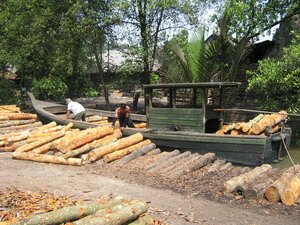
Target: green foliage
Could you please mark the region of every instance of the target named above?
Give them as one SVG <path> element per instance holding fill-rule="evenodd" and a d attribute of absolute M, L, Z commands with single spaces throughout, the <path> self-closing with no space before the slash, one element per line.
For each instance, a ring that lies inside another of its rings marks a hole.
<path fill-rule="evenodd" d="M 92 87 L 89 87 L 81 89 L 80 94 L 80 96 L 85 97 L 97 97 L 101 94 L 94 88 Z"/>
<path fill-rule="evenodd" d="M 59 78 L 53 78 L 55 77 L 48 78 L 44 77 L 46 78 L 36 79 L 33 82 L 32 92 L 38 99 L 45 100 L 63 100 L 66 95 L 68 88 L 66 84 Z"/>
<path fill-rule="evenodd" d="M 284 49 L 283 57 L 278 61 L 271 59 L 266 59 L 259 62 L 258 70 L 252 72 L 248 70 L 248 73 L 251 77 L 249 81 L 248 87 L 248 91 L 252 91 L 262 96 L 262 98 L 258 99 L 262 109 L 272 110 L 276 111 L 282 109 L 284 109 L 291 113 L 300 113 L 300 67 L 299 69 L 300 61 L 300 35 L 296 34 L 294 39 L 291 44 L 291 45 Z"/>
<path fill-rule="evenodd" d="M 155 84 L 159 83 L 160 77 L 159 75 L 155 73 L 151 73 L 150 80 L 150 84 Z"/>
<path fill-rule="evenodd" d="M 16 104 L 19 102 L 19 98 L 17 97 L 15 93 L 16 93 L 16 88 L 15 84 L 11 81 L 1 76 L 0 77 L 0 105 L 3 104 Z"/>

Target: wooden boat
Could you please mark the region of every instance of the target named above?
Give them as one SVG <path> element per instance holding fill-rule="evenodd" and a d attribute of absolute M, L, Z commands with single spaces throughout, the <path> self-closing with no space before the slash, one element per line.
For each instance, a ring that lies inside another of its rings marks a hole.
<path fill-rule="evenodd" d="M 147 121 L 147 129 L 124 128 L 123 132 L 124 136 L 131 135 L 138 132 L 142 133 L 144 137 L 149 139 L 161 148 L 176 148 L 200 153 L 213 152 L 219 157 L 236 164 L 255 166 L 265 163 L 270 163 L 280 158 L 286 154 L 284 146 L 289 147 L 291 139 L 291 129 L 282 127 L 280 132 L 268 135 L 218 135 L 214 133 L 223 125 L 222 112 L 214 109 L 221 109 L 226 96 L 225 91 L 229 89 L 237 87 L 240 83 L 234 82 L 207 82 L 205 83 L 187 83 L 144 85 L 145 97 L 146 116 L 140 115 L 132 115 L 132 119 L 138 121 Z M 56 105 L 50 106 L 43 102 L 35 100 L 30 93 L 31 100 L 38 115 L 59 122 L 57 123 L 65 124 L 70 121 L 58 119 L 57 115 L 64 109 Z M 88 110 L 89 113 L 112 116 L 114 113 L 101 110 Z M 158 95 L 164 95 L 166 99 L 165 104 L 158 103 L 152 99 Z M 83 122 L 75 122 L 76 126 L 82 129 L 96 125 Z"/>

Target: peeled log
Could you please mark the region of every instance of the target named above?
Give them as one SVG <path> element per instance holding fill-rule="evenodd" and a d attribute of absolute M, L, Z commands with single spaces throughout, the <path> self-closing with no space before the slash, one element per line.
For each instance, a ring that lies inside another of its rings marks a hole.
<path fill-rule="evenodd" d="M 13 145 L 2 147 L 0 147 L 0 152 L 11 152 L 15 151 L 18 147 L 22 146 L 28 143 L 25 139 L 24 141 L 20 141 L 12 144 Z"/>
<path fill-rule="evenodd" d="M 245 122 L 237 122 L 236 124 L 235 122 L 235 126 L 234 129 L 237 130 L 242 130 L 242 128 L 245 124 Z"/>
<path fill-rule="evenodd" d="M 243 134 L 243 132 L 239 130 L 231 130 L 230 134 L 233 135 L 239 135 Z"/>
<path fill-rule="evenodd" d="M 291 167 L 288 169 L 267 188 L 265 192 L 265 196 L 268 201 L 272 203 L 277 202 L 281 199 L 281 196 L 285 186 L 286 186 L 288 182 L 300 169 L 300 165 L 296 165 L 292 167 Z"/>
<path fill-rule="evenodd" d="M 147 126 L 147 124 L 145 123 L 141 123 L 137 124 L 133 124 L 135 125 L 135 128 L 146 128 Z"/>
<path fill-rule="evenodd" d="M 129 225 L 155 225 L 155 221 L 151 216 L 144 214 L 142 215 L 135 221 L 128 224 Z M 164 225 L 160 223 L 159 223 L 159 225 Z"/>
<path fill-rule="evenodd" d="M 101 203 L 90 204 L 86 205 L 82 205 L 66 207 L 53 211 L 41 214 L 35 215 L 32 216 L 15 224 L 16 225 L 39 225 L 44 224 L 42 225 L 62 224 L 71 221 L 77 220 L 81 218 L 92 214 L 99 210 L 111 207 L 114 205 L 121 203 L 125 199 L 118 197 L 106 201 Z"/>
<path fill-rule="evenodd" d="M 79 147 L 98 139 L 102 138 L 106 136 L 114 133 L 114 128 L 112 127 L 104 127 L 98 128 L 98 127 L 94 129 L 92 131 L 80 138 L 75 140 L 67 145 L 65 148 L 66 149 L 59 149 L 60 151 L 64 153 L 68 151 Z"/>
<path fill-rule="evenodd" d="M 215 133 L 218 135 L 224 135 L 224 131 L 223 130 L 219 130 Z"/>
<path fill-rule="evenodd" d="M 284 189 L 281 195 L 281 199 L 284 204 L 287 205 L 291 205 L 295 204 L 297 200 L 300 196 L 300 172 L 294 176 L 288 183 Z"/>
<path fill-rule="evenodd" d="M 252 181 L 258 176 L 263 173 L 271 169 L 272 167 L 271 165 L 267 164 L 263 164 L 263 165 L 256 167 L 252 170 L 248 172 L 244 173 L 229 180 L 225 182 L 225 184 L 226 192 L 229 193 L 233 192 L 238 185 L 242 186 L 246 183 L 248 183 Z"/>
<path fill-rule="evenodd" d="M 37 115 L 36 114 L 24 113 L 0 113 L 0 117 L 2 116 L 6 116 L 10 119 L 8 120 L 17 120 L 32 119 L 37 119 Z"/>
<path fill-rule="evenodd" d="M 142 141 L 143 139 L 143 135 L 139 133 L 132 135 L 125 138 L 120 139 L 117 141 L 107 146 L 102 147 L 94 149 L 88 153 L 88 160 L 91 161 L 95 161 L 103 157 L 103 156 L 113 152 L 117 150 L 119 150 L 135 144 Z"/>
<path fill-rule="evenodd" d="M 14 126 L 29 124 L 35 123 L 37 121 L 34 119 L 30 119 L 28 120 L 16 120 L 10 121 L 10 120 L 4 123 L 2 123 L 0 124 L 0 128 Z"/>
<path fill-rule="evenodd" d="M 180 169 L 178 172 L 171 176 L 171 178 L 179 178 L 184 175 L 190 172 L 196 171 L 197 170 L 210 163 L 215 160 L 216 155 L 213 153 L 207 153 L 205 154 L 197 160 L 190 164 L 188 166 L 186 169 L 180 171 Z"/>
<path fill-rule="evenodd" d="M 5 134 L 13 132 L 23 131 L 28 130 L 26 131 L 31 131 L 42 125 L 42 123 L 40 122 L 35 122 L 37 123 L 29 124 L 21 125 L 17 126 L 13 126 L 6 128 L 0 128 L 0 133 Z"/>
<path fill-rule="evenodd" d="M 93 115 L 95 116 L 86 117 L 86 120 L 84 121 L 89 122 L 94 122 L 103 120 L 107 120 L 108 118 L 108 117 L 97 115 Z"/>
<path fill-rule="evenodd" d="M 139 149 L 152 143 L 151 142 L 150 140 L 146 140 L 144 141 L 143 141 L 128 147 L 120 150 L 118 150 L 106 155 L 103 157 L 104 161 L 108 163 L 121 158 L 129 154 L 134 151 Z"/>
<path fill-rule="evenodd" d="M 280 113 L 268 115 L 264 117 L 259 121 L 252 126 L 253 133 L 255 134 L 259 134 L 263 132 L 267 127 L 271 127 L 279 123 L 287 118 L 287 113 L 284 111 L 278 112 Z"/>
<path fill-rule="evenodd" d="M 56 133 L 48 136 L 49 137 L 44 137 L 43 139 L 27 144 L 16 149 L 16 151 L 23 152 L 29 151 L 37 147 L 41 146 L 50 142 L 64 136 L 65 134 L 65 132 L 64 131 L 60 131 Z"/>
<path fill-rule="evenodd" d="M 122 159 L 119 163 L 121 165 L 123 165 L 139 157 L 156 148 L 156 145 L 153 143 L 150 144 L 134 151 Z"/>
<path fill-rule="evenodd" d="M 208 172 L 209 173 L 217 171 L 227 162 L 224 160 L 216 159 L 218 160 L 215 160 L 213 164 L 209 167 Z"/>
<path fill-rule="evenodd" d="M 224 125 L 222 129 L 224 133 L 227 133 L 233 129 L 234 129 L 235 126 L 234 122 L 233 124 L 225 125 Z"/>
<path fill-rule="evenodd" d="M 264 116 L 263 114 L 260 114 L 248 122 L 243 125 L 242 127 L 242 131 L 245 133 L 246 133 L 251 129 L 254 124 L 261 120 Z"/>
<path fill-rule="evenodd" d="M 95 213 L 85 217 L 72 223 L 74 225 L 109 225 L 126 224 L 130 221 L 134 220 L 147 211 L 148 207 L 149 206 L 145 203 L 137 200 L 131 200 L 133 201 L 124 202 L 123 200 L 122 204 L 118 204 L 107 209 L 100 210 Z"/>
<path fill-rule="evenodd" d="M 73 165 L 77 166 L 82 165 L 82 159 L 74 158 L 65 159 L 62 157 L 50 155 L 33 153 L 31 152 L 14 152 L 12 156 L 14 158 L 12 159 L 17 159 L 33 161 L 40 162 L 51 163 L 56 164 Z"/>

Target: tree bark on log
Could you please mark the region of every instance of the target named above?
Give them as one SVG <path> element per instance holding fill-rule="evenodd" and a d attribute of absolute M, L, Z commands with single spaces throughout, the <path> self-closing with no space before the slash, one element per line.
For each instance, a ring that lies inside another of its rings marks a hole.
<path fill-rule="evenodd" d="M 56 164 L 71 165 L 78 166 L 82 165 L 82 159 L 74 158 L 65 159 L 62 157 L 50 155 L 40 154 L 29 152 L 14 152 L 12 156 L 14 158 L 12 159 L 17 159 L 33 161 L 40 162 L 51 163 Z"/>
<path fill-rule="evenodd" d="M 289 206 L 295 204 L 297 200 L 300 196 L 300 172 L 293 177 L 291 179 L 287 184 L 283 191 L 281 195 L 281 199 L 284 204 Z"/>
<path fill-rule="evenodd" d="M 186 169 L 179 171 L 170 177 L 172 178 L 175 179 L 173 178 L 177 179 L 186 174 L 197 170 L 210 163 L 215 160 L 216 155 L 213 153 L 206 153 L 200 158 L 189 165 L 188 166 Z"/>
<path fill-rule="evenodd" d="M 289 168 L 278 178 L 266 189 L 265 194 L 266 199 L 270 202 L 273 203 L 280 201 L 282 192 L 283 192 L 284 188 L 288 182 L 300 169 L 300 165 L 296 165 Z"/>
<path fill-rule="evenodd" d="M 172 165 L 178 161 L 187 157 L 192 154 L 191 153 L 190 151 L 189 151 L 187 151 L 183 153 L 173 157 L 167 158 L 169 159 L 164 160 L 162 164 L 158 165 L 153 168 L 149 169 L 148 172 L 150 172 L 154 173 L 159 172 L 163 169 Z"/>
<path fill-rule="evenodd" d="M 137 150 L 150 144 L 151 144 L 151 141 L 148 139 L 128 147 L 123 149 L 118 150 L 104 156 L 103 158 L 104 162 L 108 163 L 121 158 Z"/>
<path fill-rule="evenodd" d="M 130 223 L 127 225 L 155 225 L 155 221 L 151 216 L 144 214 L 145 215 L 141 215 L 137 220 Z M 161 223 L 159 223 L 159 225 L 164 225 Z"/>
<path fill-rule="evenodd" d="M 184 166 L 188 163 L 194 160 L 200 156 L 199 153 L 195 153 L 190 155 L 185 158 L 183 158 L 179 160 L 173 164 L 168 166 L 164 168 L 160 171 L 160 174 L 164 176 L 169 176 L 168 172 L 174 171 L 179 168 Z"/>
<path fill-rule="evenodd" d="M 73 140 L 69 142 L 64 142 L 67 144 L 63 145 L 60 145 L 56 146 L 56 149 L 61 152 L 64 153 L 84 145 L 93 141 L 114 133 L 114 128 L 112 127 L 96 127 L 98 128 L 94 128 L 85 133 L 84 133 L 75 139 L 71 139 Z"/>
<path fill-rule="evenodd" d="M 213 164 L 208 168 L 208 173 L 216 172 L 217 171 L 224 165 L 225 165 L 226 161 L 227 160 L 222 160 L 219 159 L 215 160 Z"/>
<path fill-rule="evenodd" d="M 226 192 L 229 193 L 233 192 L 238 185 L 242 186 L 246 183 L 252 182 L 256 177 L 263 173 L 264 173 L 272 168 L 271 165 L 267 164 L 263 164 L 263 165 L 256 167 L 252 170 L 250 171 L 235 177 L 225 182 L 225 184 Z"/>
<path fill-rule="evenodd" d="M 253 133 L 255 134 L 259 134 L 263 132 L 267 127 L 271 127 L 279 123 L 287 118 L 287 113 L 283 111 L 280 112 L 276 114 L 273 114 L 265 116 L 259 121 L 252 126 Z"/>
<path fill-rule="evenodd" d="M 231 162 L 229 162 L 227 163 L 220 168 L 219 171 L 224 171 L 225 170 L 230 171 L 233 167 Z"/>
<path fill-rule="evenodd" d="M 133 201 L 124 202 L 120 204 L 115 205 L 108 209 L 100 210 L 95 213 L 85 217 L 72 223 L 74 225 L 108 225 L 125 224 L 129 222 L 130 221 L 134 220 L 147 211 L 148 207 L 149 206 L 145 203 L 137 200 L 131 200 Z"/>
<path fill-rule="evenodd" d="M 85 205 L 82 205 L 66 207 L 53 211 L 37 215 L 34 215 L 30 217 L 15 224 L 16 225 L 42 225 L 40 224 L 47 225 L 60 224 L 80 219 L 89 215 L 93 214 L 99 210 L 109 208 L 117 204 L 120 204 L 125 199 L 117 197 L 106 201 L 105 202 Z"/>
<path fill-rule="evenodd" d="M 48 143 L 52 141 L 60 138 L 64 136 L 65 134 L 65 132 L 64 131 L 60 131 L 47 137 L 45 137 L 41 140 L 39 140 L 35 142 L 30 143 L 17 148 L 16 151 L 21 152 L 26 152 L 38 147 L 39 147 Z"/>
<path fill-rule="evenodd" d="M 242 127 L 242 131 L 245 133 L 246 133 L 251 129 L 254 124 L 261 120 L 264 116 L 263 114 L 260 114 L 248 122 L 243 125 Z"/>
<path fill-rule="evenodd" d="M 13 126 L 15 126 L 22 125 L 35 123 L 37 121 L 34 119 L 30 119 L 28 120 L 10 120 L 0 124 L 0 128 L 8 127 Z"/>
<path fill-rule="evenodd" d="M 171 152 L 165 156 L 160 158 L 161 159 L 156 160 L 152 163 L 145 167 L 146 170 L 148 171 L 153 168 L 154 168 L 159 165 L 166 163 L 164 162 L 166 161 L 172 157 L 176 156 L 180 154 L 180 151 L 179 150 L 175 150 Z"/>
<path fill-rule="evenodd" d="M 91 162 L 95 161 L 103 157 L 103 156 L 113 152 L 117 150 L 119 150 L 135 144 L 142 141 L 143 139 L 143 135 L 139 133 L 132 135 L 125 138 L 120 139 L 117 141 L 109 145 L 102 147 L 93 149 L 93 150 L 88 153 L 88 160 Z"/>
<path fill-rule="evenodd" d="M 263 197 L 264 194 L 267 187 L 274 182 L 274 181 L 277 177 L 279 173 L 279 169 L 272 169 L 263 173 L 258 176 L 253 180 L 251 182 L 245 183 L 243 184 L 245 185 L 239 185 L 235 188 L 234 192 L 247 198 L 252 198 L 257 199 Z"/>
<path fill-rule="evenodd" d="M 134 151 L 128 155 L 123 158 L 123 159 L 119 161 L 121 162 L 118 162 L 118 165 L 122 165 L 126 164 L 135 159 L 147 153 L 156 148 L 156 145 L 153 143 L 152 143 L 139 149 Z"/>

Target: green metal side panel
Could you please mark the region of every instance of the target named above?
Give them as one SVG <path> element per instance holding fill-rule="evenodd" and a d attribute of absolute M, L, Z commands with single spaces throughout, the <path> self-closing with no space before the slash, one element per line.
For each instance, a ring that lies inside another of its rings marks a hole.
<path fill-rule="evenodd" d="M 172 126 L 177 126 L 180 130 L 185 131 L 197 131 L 204 132 L 205 126 L 203 123 L 203 114 L 202 109 L 195 109 L 175 108 L 148 108 L 148 115 L 147 113 L 148 118 L 149 128 L 161 130 L 165 130 L 170 128 Z"/>

